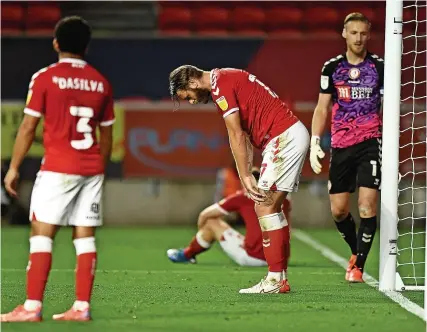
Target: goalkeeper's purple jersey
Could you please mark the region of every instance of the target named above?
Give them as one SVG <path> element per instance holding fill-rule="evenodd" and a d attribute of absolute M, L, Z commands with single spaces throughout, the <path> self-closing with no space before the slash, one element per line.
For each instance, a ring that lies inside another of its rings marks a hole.
<path fill-rule="evenodd" d="M 326 62 L 323 66 L 320 87 L 320 93 L 331 94 L 333 103 L 332 110 L 331 139 L 331 146 L 334 148 L 345 148 L 362 142 L 368 139 L 381 137 L 381 132 L 382 122 L 380 113 L 383 90 L 384 61 L 375 54 L 368 53 L 363 62 L 357 65 L 349 64 L 345 55 L 340 55 Z"/>

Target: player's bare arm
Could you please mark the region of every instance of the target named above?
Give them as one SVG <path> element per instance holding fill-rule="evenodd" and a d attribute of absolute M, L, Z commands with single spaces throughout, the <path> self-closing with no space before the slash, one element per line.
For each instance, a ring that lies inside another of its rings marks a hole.
<path fill-rule="evenodd" d="M 231 148 L 240 178 L 245 188 L 248 192 L 251 198 L 256 202 L 263 202 L 265 197 L 259 192 L 255 178 L 251 173 L 251 168 L 249 163 L 248 165 L 248 159 L 249 155 L 246 141 L 247 137 L 240 124 L 240 118 L 238 112 L 234 112 L 225 118 L 225 122 L 227 129 Z"/>
<path fill-rule="evenodd" d="M 247 142 L 247 138 L 245 133 L 241 127 L 239 113 L 235 112 L 225 117 L 225 122 L 227 129 L 229 137 L 230 144 L 240 178 L 242 179 L 251 175 L 249 166 L 248 161 L 250 153 L 248 150 Z"/>
<path fill-rule="evenodd" d="M 211 219 L 212 218 L 217 218 L 222 217 L 228 213 L 223 209 L 221 209 L 217 203 L 214 204 L 206 208 L 199 214 L 198 221 L 198 228 L 200 229 L 206 224 L 207 220 Z"/>
<path fill-rule="evenodd" d="M 322 166 L 318 159 L 323 159 L 325 155 L 320 146 L 320 138 L 323 133 L 326 126 L 328 112 L 331 102 L 332 98 L 331 94 L 320 93 L 319 95 L 318 102 L 313 115 L 312 124 L 312 134 L 310 146 L 310 163 L 313 170 L 317 174 L 321 173 Z"/>
<path fill-rule="evenodd" d="M 101 126 L 99 127 L 100 133 L 100 151 L 106 166 L 110 159 L 112 151 L 113 133 L 113 126 L 111 125 L 109 126 Z"/>
<path fill-rule="evenodd" d="M 19 177 L 19 168 L 26 155 L 32 144 L 35 136 L 35 132 L 38 124 L 41 118 L 25 114 L 21 124 L 19 128 L 14 146 L 13 151 L 12 157 L 9 169 L 4 179 L 5 187 L 9 194 L 17 198 L 17 193 L 16 189 L 17 181 Z"/>
<path fill-rule="evenodd" d="M 249 170 L 252 170 L 253 166 L 253 147 L 248 136 L 246 138 L 246 145 L 248 154 L 248 158 L 247 161 Z"/>
<path fill-rule="evenodd" d="M 328 113 L 331 104 L 332 96 L 331 94 L 320 93 L 318 98 L 318 102 L 314 111 L 312 122 L 312 136 L 316 136 L 320 137 L 323 133 L 326 126 Z"/>

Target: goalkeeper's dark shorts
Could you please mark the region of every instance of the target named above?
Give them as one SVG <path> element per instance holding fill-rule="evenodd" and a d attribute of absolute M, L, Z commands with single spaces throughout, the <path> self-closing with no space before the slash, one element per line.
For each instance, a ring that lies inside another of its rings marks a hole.
<path fill-rule="evenodd" d="M 354 193 L 356 186 L 361 187 L 371 188 L 379 190 L 381 182 L 381 138 L 372 138 L 352 146 L 345 148 L 332 148 L 329 172 L 329 182 L 328 186 L 330 194 L 345 193 Z"/>

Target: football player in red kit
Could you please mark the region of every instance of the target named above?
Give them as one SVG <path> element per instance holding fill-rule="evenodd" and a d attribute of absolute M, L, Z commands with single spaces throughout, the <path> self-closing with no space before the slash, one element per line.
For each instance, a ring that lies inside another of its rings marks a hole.
<path fill-rule="evenodd" d="M 255 204 L 255 210 L 262 230 L 264 255 L 268 265 L 268 275 L 254 286 L 246 289 L 241 289 L 239 293 L 285 293 L 291 291 L 285 270 L 287 258 L 285 254 L 287 220 L 281 209 L 283 203 L 288 193 L 297 191 L 300 175 L 309 145 L 309 135 L 306 128 L 272 90 L 254 76 L 243 70 L 230 68 L 216 69 L 205 71 L 191 65 L 183 65 L 172 71 L 169 78 L 171 96 L 176 100 L 186 100 L 192 104 L 207 103 L 211 97 L 225 121 L 231 147 L 242 184 Z M 260 178 L 257 182 L 251 172 L 253 157 L 253 147 L 263 150 L 263 158 L 261 166 Z"/>
<path fill-rule="evenodd" d="M 257 216 L 255 212 L 253 202 L 248 196 L 245 190 L 239 190 L 216 203 L 206 208 L 199 214 L 198 223 L 198 232 L 187 247 L 183 249 L 169 249 L 167 252 L 168 257 L 172 262 L 179 263 L 196 263 L 196 256 L 209 249 L 215 241 L 218 241 L 224 252 L 237 264 L 241 266 L 267 266 L 262 245 L 263 239 Z M 244 221 L 246 232 L 244 236 L 229 225 L 223 218 L 231 212 L 238 212 Z M 286 226 L 286 241 L 285 248 L 286 256 L 289 256 L 290 251 L 289 234 L 289 226 Z M 289 221 L 290 201 L 285 200 L 282 209 Z M 259 169 L 255 168 L 251 172 L 257 180 L 260 176 Z M 285 272 L 288 266 L 285 266 Z"/>
<path fill-rule="evenodd" d="M 11 312 L 1 315 L 1 322 L 38 321 L 42 320 L 42 300 L 52 261 L 52 243 L 59 226 L 73 226 L 73 241 L 77 254 L 76 275 L 76 299 L 71 309 L 61 314 L 54 315 L 52 319 L 59 320 L 90 321 L 90 301 L 97 258 L 95 239 L 95 229 L 102 224 L 102 211 L 101 202 L 105 166 L 110 157 L 112 145 L 112 125 L 115 120 L 111 85 L 99 72 L 83 60 L 91 38 L 91 29 L 87 22 L 79 17 L 72 16 L 61 19 L 56 26 L 53 46 L 59 55 L 59 61 L 35 73 L 31 79 L 24 116 L 17 135 L 9 170 L 4 180 L 6 189 L 11 195 L 16 196 L 16 183 L 19 177 L 18 170 L 33 141 L 36 128 L 41 117 L 44 117 L 44 132 L 43 136 L 45 153 L 40 170 L 35 181 L 31 198 L 30 215 L 31 224 L 30 253 L 27 269 L 27 295 L 25 303 L 17 307 Z M 100 132 L 100 139 L 98 143 L 96 135 L 97 127 Z"/>

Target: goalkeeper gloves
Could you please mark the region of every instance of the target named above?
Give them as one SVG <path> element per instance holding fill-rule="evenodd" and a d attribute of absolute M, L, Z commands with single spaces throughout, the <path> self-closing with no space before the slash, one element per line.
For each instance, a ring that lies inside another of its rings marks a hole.
<path fill-rule="evenodd" d="M 314 173 L 318 174 L 321 172 L 322 166 L 319 160 L 319 159 L 323 159 L 325 157 L 325 153 L 323 151 L 320 146 L 320 137 L 318 136 L 313 136 L 311 137 L 310 150 L 310 160 L 311 168 L 313 169 Z"/>

